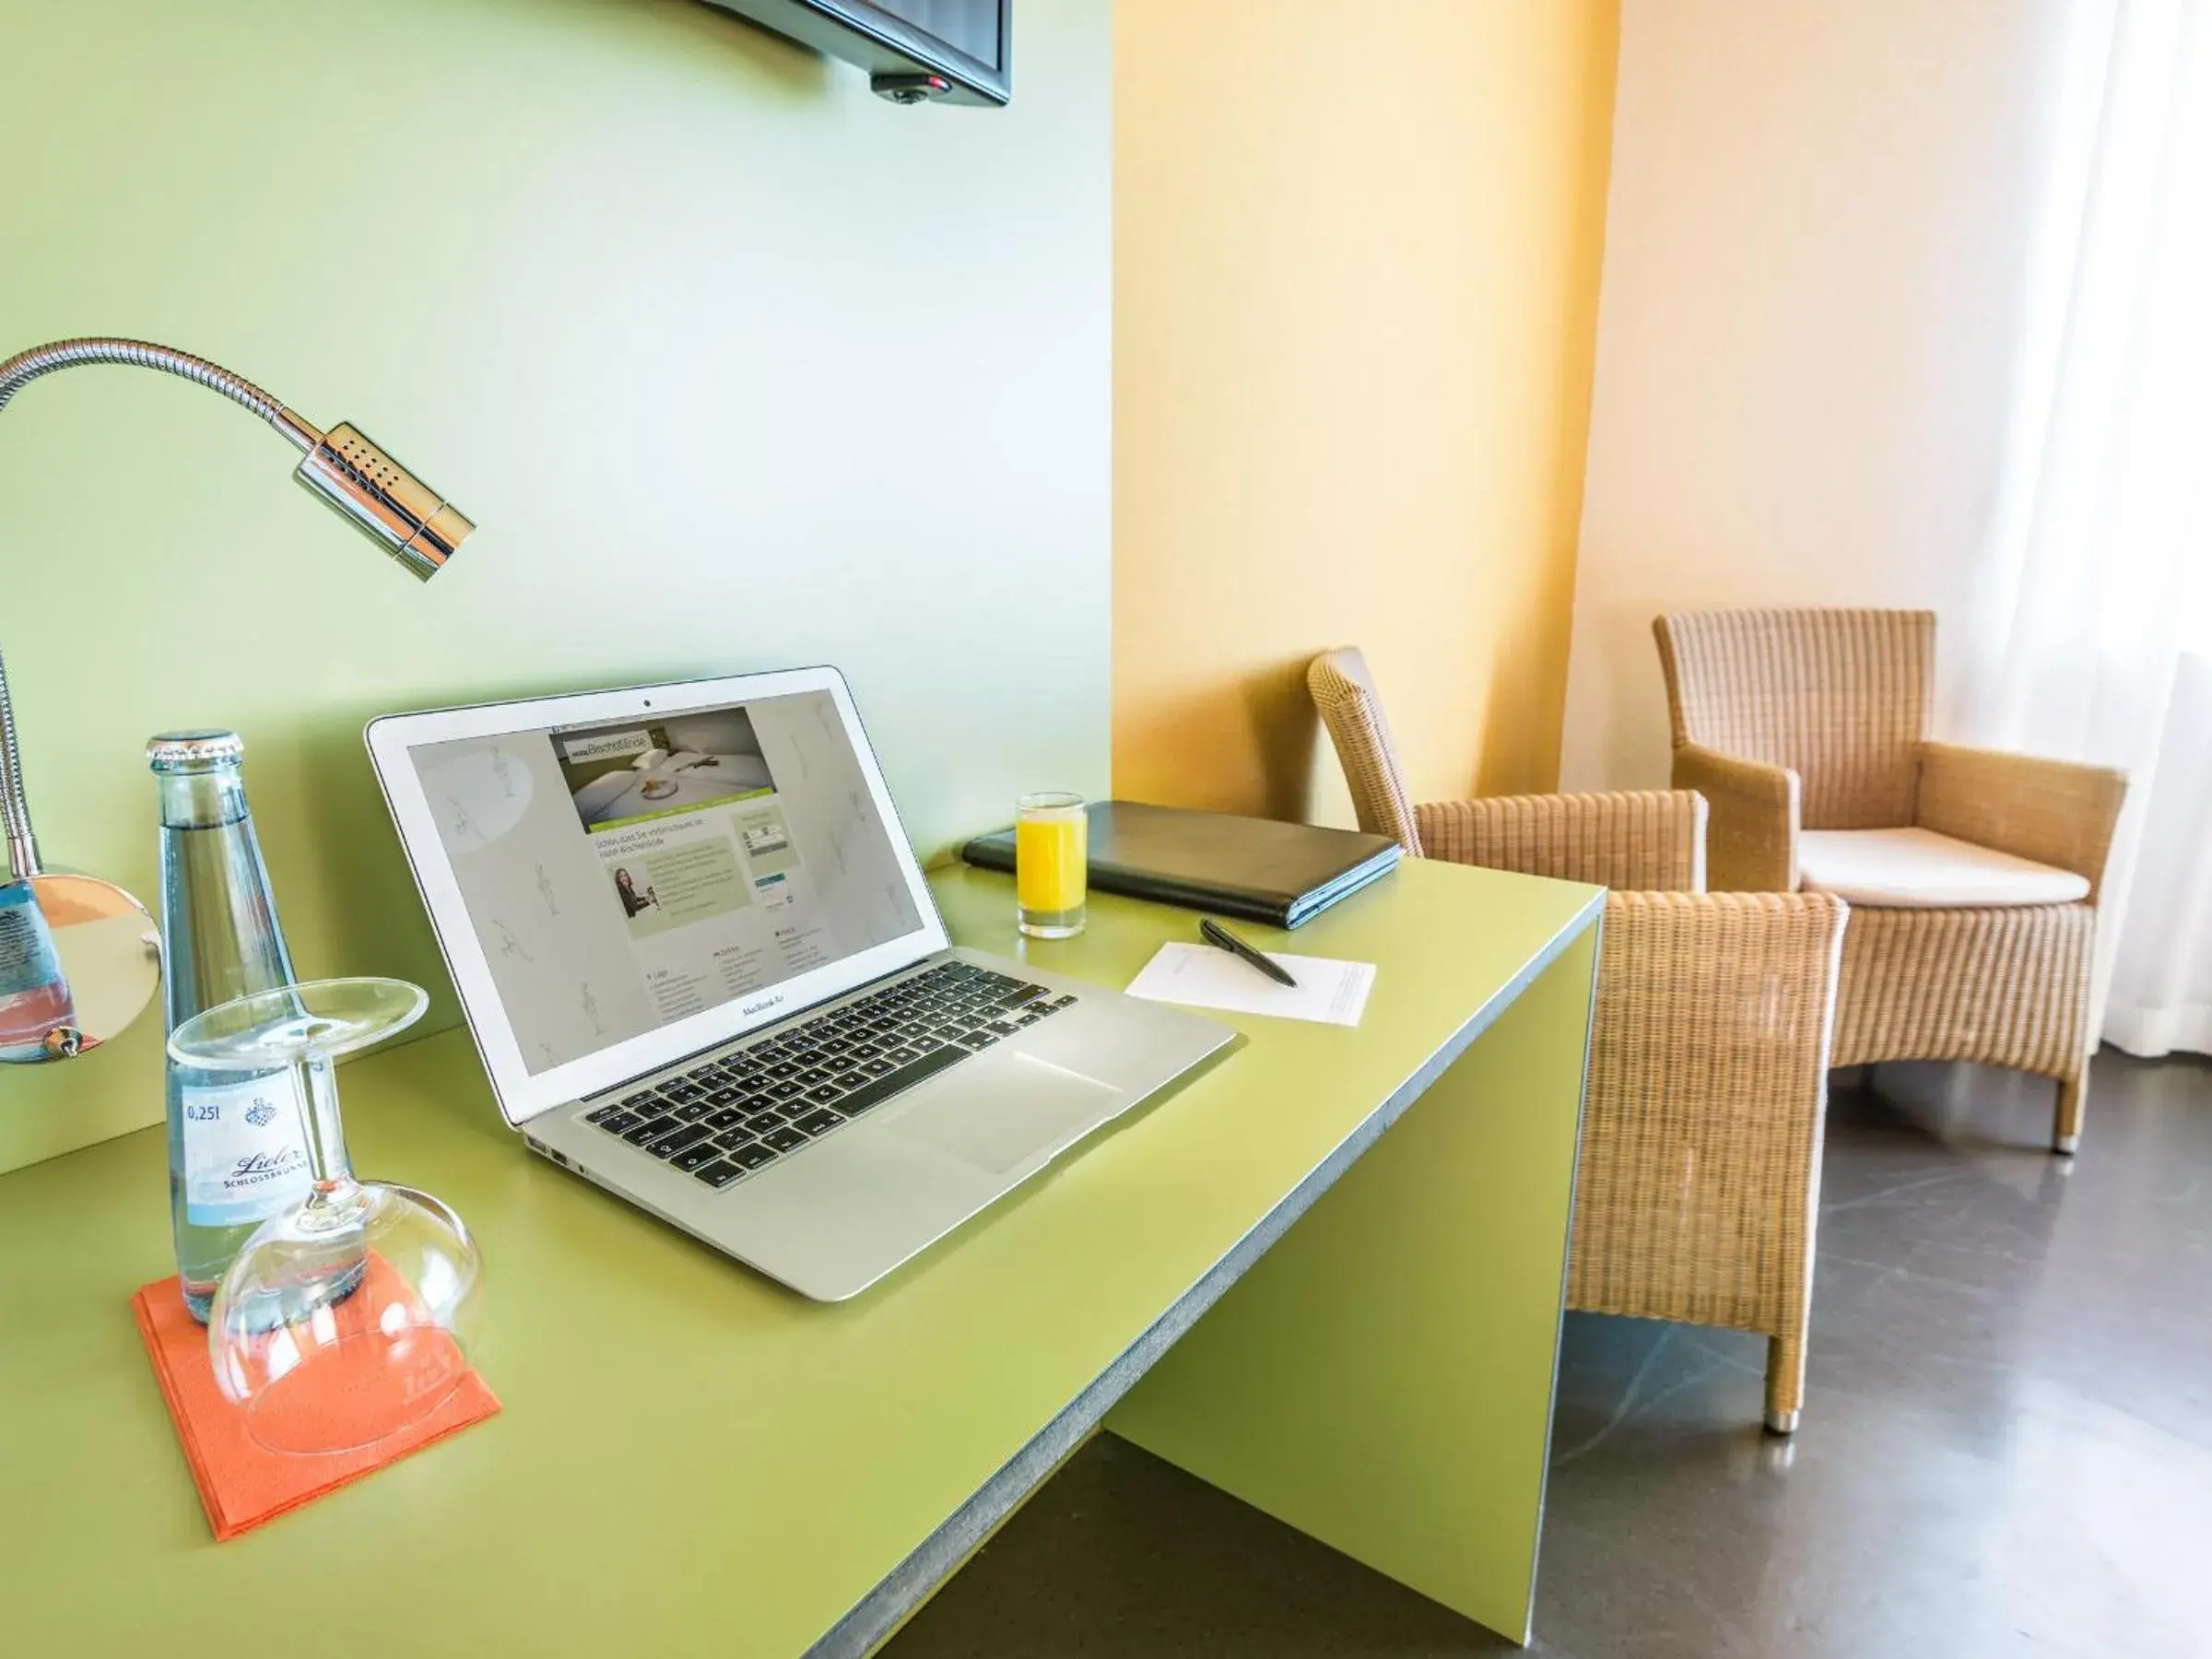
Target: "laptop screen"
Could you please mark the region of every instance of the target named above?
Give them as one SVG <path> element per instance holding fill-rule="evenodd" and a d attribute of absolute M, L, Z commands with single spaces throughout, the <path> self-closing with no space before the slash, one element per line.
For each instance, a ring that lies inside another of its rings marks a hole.
<path fill-rule="evenodd" d="M 829 690 L 806 690 L 711 708 L 413 745 L 407 753 L 525 1068 L 534 1076 L 913 933 L 922 924 L 892 828 L 884 821 L 838 707 Z"/>

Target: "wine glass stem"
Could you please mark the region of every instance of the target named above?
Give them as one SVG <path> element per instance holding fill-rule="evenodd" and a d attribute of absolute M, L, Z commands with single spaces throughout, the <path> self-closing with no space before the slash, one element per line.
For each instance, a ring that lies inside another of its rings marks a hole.
<path fill-rule="evenodd" d="M 345 1144 L 334 1065 L 327 1057 L 303 1054 L 293 1062 L 294 1080 L 302 1107 L 307 1155 L 317 1200 L 327 1203 L 339 1199 L 355 1187 Z"/>

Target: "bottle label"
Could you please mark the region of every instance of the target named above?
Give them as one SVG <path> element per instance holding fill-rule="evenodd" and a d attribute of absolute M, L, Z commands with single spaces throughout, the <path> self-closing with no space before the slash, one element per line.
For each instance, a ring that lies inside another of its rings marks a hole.
<path fill-rule="evenodd" d="M 0 996 L 12 996 L 45 990 L 63 979 L 52 935 L 30 883 L 24 881 L 0 887 Z"/>
<path fill-rule="evenodd" d="M 194 1225 L 226 1227 L 259 1222 L 305 1197 L 312 1185 L 298 1091 L 289 1072 L 217 1083 L 179 1082 L 187 1221 Z"/>

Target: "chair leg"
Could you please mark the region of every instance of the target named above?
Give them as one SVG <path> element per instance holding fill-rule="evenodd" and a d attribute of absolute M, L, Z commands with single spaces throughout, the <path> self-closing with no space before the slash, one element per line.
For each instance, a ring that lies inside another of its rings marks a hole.
<path fill-rule="evenodd" d="M 2056 1153 L 2071 1156 L 2078 1149 L 2084 1109 L 2085 1074 L 2061 1079 L 2058 1086 L 2053 1147 Z"/>
<path fill-rule="evenodd" d="M 1797 1427 L 1804 1396 L 1804 1335 L 1788 1337 L 1770 1337 L 1766 1381 L 1765 1428 L 1776 1435 L 1793 1435 Z"/>

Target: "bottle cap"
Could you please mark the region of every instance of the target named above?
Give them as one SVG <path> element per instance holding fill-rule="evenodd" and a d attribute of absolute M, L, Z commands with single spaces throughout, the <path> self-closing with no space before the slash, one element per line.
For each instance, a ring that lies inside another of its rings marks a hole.
<path fill-rule="evenodd" d="M 195 771 L 220 766 L 238 764 L 242 759 L 243 743 L 234 731 L 209 729 L 160 734 L 148 740 L 147 751 L 151 769 L 158 772 Z"/>

